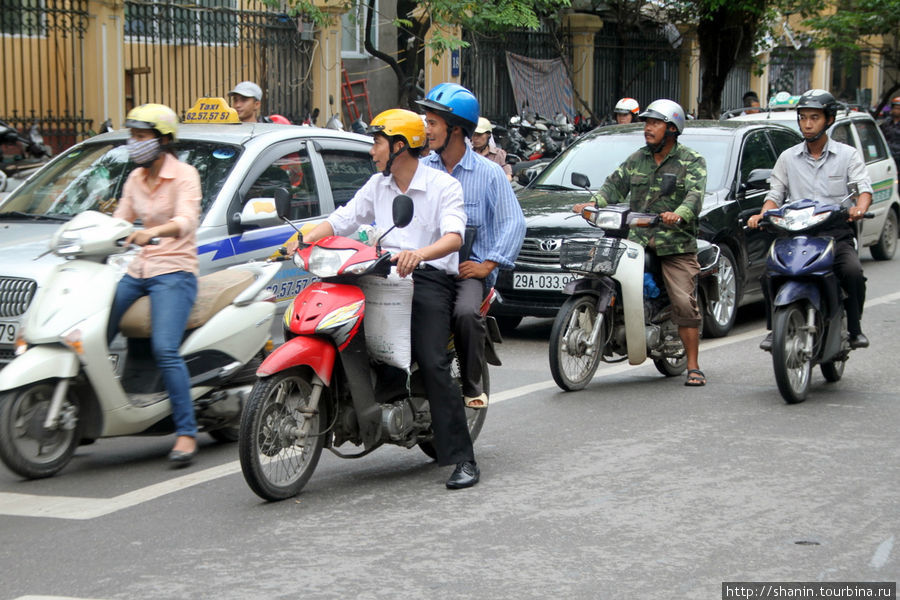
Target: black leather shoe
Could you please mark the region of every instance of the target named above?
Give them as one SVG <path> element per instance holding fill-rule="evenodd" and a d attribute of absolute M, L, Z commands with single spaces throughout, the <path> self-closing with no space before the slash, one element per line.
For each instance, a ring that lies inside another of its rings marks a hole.
<path fill-rule="evenodd" d="M 173 450 L 169 453 L 168 458 L 169 462 L 173 464 L 173 466 L 187 466 L 193 461 L 197 454 L 197 447 L 193 451 L 189 452 L 179 451 Z"/>
<path fill-rule="evenodd" d="M 867 348 L 869 345 L 869 340 L 864 334 L 860 333 L 859 334 L 850 336 L 849 342 L 851 349 L 856 349 Z"/>
<path fill-rule="evenodd" d="M 764 340 L 759 345 L 760 349 L 767 351 L 771 351 L 772 346 L 773 342 L 773 333 L 770 331 Z"/>
<path fill-rule="evenodd" d="M 471 487 L 479 482 L 480 474 L 480 470 L 474 461 L 465 461 L 457 464 L 452 474 L 446 483 L 447 489 L 461 489 Z"/>

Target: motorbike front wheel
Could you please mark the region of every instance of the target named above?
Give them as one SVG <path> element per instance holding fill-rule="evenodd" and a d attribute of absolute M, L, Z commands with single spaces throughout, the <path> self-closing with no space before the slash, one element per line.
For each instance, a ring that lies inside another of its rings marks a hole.
<path fill-rule="evenodd" d="M 252 390 L 241 420 L 239 442 L 239 457 L 244 478 L 252 490 L 263 499 L 270 501 L 283 500 L 297 495 L 310 478 L 320 457 L 326 439 L 322 431 L 327 422 L 321 406 L 314 411 L 308 410 L 313 387 L 307 374 L 297 371 L 286 371 L 257 381 Z"/>
<path fill-rule="evenodd" d="M 812 347 L 806 322 L 806 311 L 801 309 L 801 305 L 795 304 L 776 308 L 773 317 L 773 334 L 772 355 L 774 372 L 779 391 L 786 402 L 792 404 L 804 401 L 808 392 L 811 376 L 811 357 L 806 349 Z"/>
<path fill-rule="evenodd" d="M 52 429 L 45 429 L 44 423 L 55 388 L 55 382 L 41 382 L 0 394 L 0 458 L 8 468 L 19 475 L 31 479 L 43 478 L 53 476 L 68 464 L 80 441 L 79 401 L 71 392 L 64 398 L 56 427 Z"/>
<path fill-rule="evenodd" d="M 549 343 L 549 358 L 551 373 L 558 386 L 565 391 L 573 391 L 583 389 L 592 378 L 599 364 L 602 355 L 605 338 L 602 331 L 596 348 L 589 345 L 591 333 L 598 318 L 602 318 L 597 311 L 595 297 L 587 295 L 579 295 L 568 298 L 560 309 L 552 326 Z"/>

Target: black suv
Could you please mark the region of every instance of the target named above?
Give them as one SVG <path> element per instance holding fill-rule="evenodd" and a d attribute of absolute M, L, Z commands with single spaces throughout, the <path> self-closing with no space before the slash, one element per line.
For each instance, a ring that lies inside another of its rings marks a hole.
<path fill-rule="evenodd" d="M 744 230 L 738 221 L 760 211 L 768 186 L 768 178 L 779 153 L 803 140 L 798 133 L 788 127 L 774 123 L 690 120 L 678 141 L 699 152 L 706 160 L 708 173 L 706 193 L 700 219 L 700 237 L 718 244 L 722 249 L 718 273 L 720 293 L 717 301 L 700 298 L 704 314 L 704 334 L 711 337 L 726 336 L 734 324 L 738 306 L 761 299 L 759 280 L 772 236 L 761 230 Z M 559 264 L 559 250 L 563 238 L 570 236 L 600 235 L 570 211 L 573 205 L 588 200 L 589 194 L 571 184 L 571 173 L 576 172 L 588 175 L 592 189 L 598 189 L 609 174 L 633 152 L 644 145 L 642 124 L 603 127 L 583 136 L 550 164 L 517 196 L 525 214 L 527 226 L 524 242 L 513 270 L 501 270 L 496 286 L 503 301 L 493 305 L 492 312 L 505 332 L 512 331 L 524 316 L 554 317 L 565 298 L 561 291 L 574 274 L 563 271 Z"/>

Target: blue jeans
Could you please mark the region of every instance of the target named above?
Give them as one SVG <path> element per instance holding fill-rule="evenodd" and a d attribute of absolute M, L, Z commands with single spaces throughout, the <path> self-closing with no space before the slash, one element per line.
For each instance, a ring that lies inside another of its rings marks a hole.
<path fill-rule="evenodd" d="M 177 435 L 196 437 L 197 427 L 191 395 L 188 370 L 179 352 L 179 348 L 191 310 L 197 295 L 197 278 L 193 273 L 179 271 L 148 278 L 138 279 L 125 274 L 119 282 L 111 310 L 108 337 L 109 343 L 115 337 L 122 317 L 129 307 L 142 296 L 149 295 L 150 299 L 152 324 L 151 339 L 154 356 L 169 395 Z"/>

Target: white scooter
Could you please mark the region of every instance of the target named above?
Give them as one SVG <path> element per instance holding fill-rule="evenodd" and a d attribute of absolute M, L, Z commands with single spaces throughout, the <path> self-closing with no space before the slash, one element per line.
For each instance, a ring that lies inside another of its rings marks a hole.
<path fill-rule="evenodd" d="M 61 227 L 52 238 L 49 251 L 66 259 L 37 293 L 17 344 L 17 357 L 0 372 L 0 460 L 15 473 L 27 478 L 50 477 L 66 466 L 78 445 L 93 442 L 96 438 L 143 434 L 165 434 L 174 432 L 170 403 L 150 348 L 150 317 L 148 297 L 140 299 L 124 314 L 119 328 L 128 341 L 128 351 L 121 366 L 107 347 L 107 333 L 110 311 L 121 270 L 106 259 L 123 251 L 121 243 L 133 230 L 132 223 L 87 210 Z M 255 380 L 255 371 L 271 344 L 270 331 L 276 308 L 274 296 L 264 289 L 281 268 L 278 262 L 243 264 L 198 278 L 198 293 L 180 350 L 191 376 L 191 391 L 200 430 L 221 441 L 236 441 L 244 399 Z"/>

